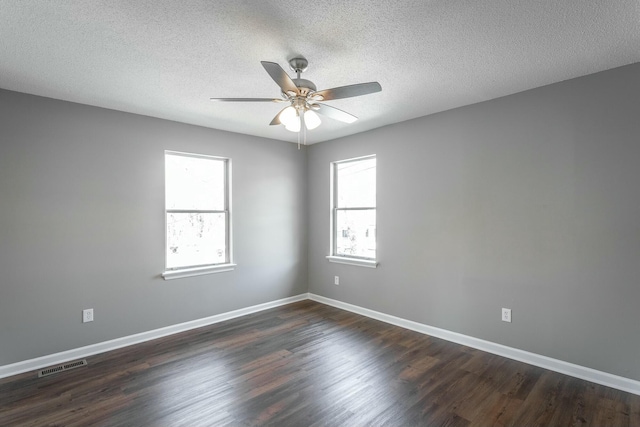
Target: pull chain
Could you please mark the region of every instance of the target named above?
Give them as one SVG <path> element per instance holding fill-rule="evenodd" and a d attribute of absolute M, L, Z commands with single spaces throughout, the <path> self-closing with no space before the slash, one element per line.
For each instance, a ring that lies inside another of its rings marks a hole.
<path fill-rule="evenodd" d="M 298 109 L 296 110 L 300 123 L 300 128 L 298 132 L 297 138 L 298 144 L 298 150 L 300 150 L 300 135 L 303 128 L 305 127 L 303 119 L 303 115 L 300 114 L 300 110 Z"/>
<path fill-rule="evenodd" d="M 300 130 L 298 133 L 298 148 L 300 151 L 300 134 L 302 131 L 303 135 L 303 145 L 306 145 L 306 131 L 307 131 L 305 122 L 304 117 L 304 110 L 303 113 L 299 114 L 300 122 Z"/>

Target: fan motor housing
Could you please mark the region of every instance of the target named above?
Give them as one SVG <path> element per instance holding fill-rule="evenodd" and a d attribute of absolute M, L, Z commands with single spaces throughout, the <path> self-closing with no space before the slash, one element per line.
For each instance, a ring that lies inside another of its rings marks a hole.
<path fill-rule="evenodd" d="M 307 94 L 311 92 L 315 92 L 317 90 L 315 84 L 309 80 L 298 78 L 295 79 L 292 79 L 294 83 L 300 90 L 300 94 L 303 96 L 307 96 Z"/>

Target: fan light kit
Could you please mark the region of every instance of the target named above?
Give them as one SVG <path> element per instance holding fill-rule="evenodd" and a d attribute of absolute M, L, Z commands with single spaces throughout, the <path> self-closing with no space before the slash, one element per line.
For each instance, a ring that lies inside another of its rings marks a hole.
<path fill-rule="evenodd" d="M 321 123 L 320 115 L 346 123 L 352 123 L 357 120 L 357 116 L 319 102 L 360 96 L 381 91 L 381 85 L 377 82 L 370 82 L 339 87 L 317 91 L 315 84 L 309 80 L 303 79 L 299 76 L 308 68 L 308 61 L 303 57 L 296 57 L 288 61 L 291 69 L 296 73 L 296 78 L 292 80 L 279 64 L 272 62 L 260 61 L 264 68 L 281 89 L 281 98 L 211 98 L 212 101 L 235 102 L 267 102 L 286 103 L 290 104 L 278 113 L 269 125 L 284 125 L 287 130 L 298 133 L 298 144 L 300 144 L 300 133 L 304 131 L 304 138 L 306 143 L 306 130 L 316 129 Z"/>

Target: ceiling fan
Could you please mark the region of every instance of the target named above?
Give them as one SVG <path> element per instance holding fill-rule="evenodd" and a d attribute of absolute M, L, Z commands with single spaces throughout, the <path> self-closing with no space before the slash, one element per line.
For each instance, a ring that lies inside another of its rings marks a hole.
<path fill-rule="evenodd" d="M 211 98 L 212 101 L 237 102 L 273 102 L 290 104 L 275 116 L 269 125 L 278 125 L 283 124 L 287 130 L 298 133 L 302 130 L 313 129 L 320 125 L 321 121 L 318 114 L 347 123 L 352 123 L 357 120 L 357 116 L 319 102 L 365 95 L 381 91 L 381 85 L 377 82 L 370 82 L 332 88 L 318 91 L 314 83 L 299 76 L 308 68 L 308 60 L 300 56 L 288 61 L 291 69 L 295 72 L 297 77 L 292 79 L 279 64 L 273 62 L 261 61 L 262 66 L 281 89 L 281 98 Z"/>

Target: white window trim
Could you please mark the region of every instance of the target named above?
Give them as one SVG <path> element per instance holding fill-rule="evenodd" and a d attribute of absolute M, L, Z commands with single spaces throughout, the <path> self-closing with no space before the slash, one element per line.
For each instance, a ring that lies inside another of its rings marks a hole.
<path fill-rule="evenodd" d="M 342 256 L 335 256 L 331 255 L 325 258 L 330 262 L 351 265 L 364 267 L 375 268 L 380 264 L 377 260 L 373 260 L 356 258 L 350 258 Z"/>
<path fill-rule="evenodd" d="M 337 193 L 335 176 L 336 172 L 335 165 L 339 163 L 362 160 L 372 158 L 377 158 L 375 153 L 370 155 L 337 161 L 330 162 L 330 228 L 329 251 L 329 255 L 325 258 L 330 262 L 344 264 L 363 267 L 376 268 L 379 264 L 377 257 L 377 248 L 376 251 L 376 259 L 354 257 L 350 257 L 341 255 L 336 255 L 335 238 L 336 229 L 335 231 L 336 193 Z M 375 208 L 377 217 L 377 199 Z M 376 161 L 376 169 L 377 167 L 377 159 Z M 376 178 L 377 181 L 377 173 Z"/>
<path fill-rule="evenodd" d="M 186 268 L 164 271 L 161 276 L 166 280 L 170 280 L 188 277 L 198 276 L 223 272 L 232 271 L 235 269 L 236 264 L 229 263 L 227 264 L 217 264 L 209 266 L 190 268 Z"/>
<path fill-rule="evenodd" d="M 232 202 L 232 163 L 230 158 L 200 154 L 189 153 L 170 150 L 165 150 L 164 154 L 170 154 L 187 156 L 199 158 L 210 158 L 226 161 L 225 187 L 225 191 L 228 220 L 227 240 L 226 244 L 228 253 L 228 262 L 221 264 L 215 264 L 200 266 L 190 266 L 171 269 L 166 268 L 167 261 L 166 257 L 167 235 L 166 214 L 167 210 L 165 204 L 165 228 L 164 226 L 165 242 L 164 248 L 165 254 L 165 269 L 161 275 L 165 280 L 169 280 L 232 271 L 234 270 L 236 265 L 233 261 L 233 243 Z"/>

